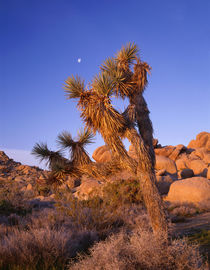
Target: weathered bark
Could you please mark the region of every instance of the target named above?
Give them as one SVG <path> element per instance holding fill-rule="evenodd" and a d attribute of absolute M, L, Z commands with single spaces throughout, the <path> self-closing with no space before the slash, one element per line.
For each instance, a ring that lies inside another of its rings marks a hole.
<path fill-rule="evenodd" d="M 147 104 L 141 92 L 131 97 L 130 98 L 130 104 L 135 106 L 135 113 L 136 121 L 138 126 L 139 132 L 141 135 L 145 145 L 149 153 L 150 158 L 152 163 L 153 168 L 155 164 L 155 156 L 153 144 L 153 130 L 152 123 L 149 117 L 150 110 L 149 112 L 147 105 Z"/>
<path fill-rule="evenodd" d="M 155 177 L 154 173 L 150 174 L 148 172 L 144 172 L 140 169 L 137 173 L 138 177 L 140 180 L 140 185 L 145 205 L 147 209 L 151 224 L 154 233 L 163 233 L 167 234 L 168 232 L 168 228 L 167 221 L 164 209 L 162 200 L 155 184 Z"/>
<path fill-rule="evenodd" d="M 153 229 L 154 233 L 163 232 L 167 234 L 168 230 L 167 221 L 162 200 L 155 183 L 156 179 L 155 173 L 150 159 L 149 154 L 145 146 L 142 138 L 134 128 L 130 128 L 125 131 L 124 136 L 126 136 L 129 141 L 133 144 L 136 150 L 138 158 L 137 178 L 140 182 L 141 191 L 144 201 L 146 207 L 150 218 L 151 225 Z"/>
<path fill-rule="evenodd" d="M 123 169 L 129 170 L 132 173 L 136 175 L 137 171 L 137 162 L 130 157 L 127 152 L 123 144 L 121 138 L 120 140 L 119 134 L 103 134 L 103 132 L 101 132 L 101 133 L 106 144 L 108 145 L 112 152 L 114 158 L 118 159 L 118 161 Z"/>

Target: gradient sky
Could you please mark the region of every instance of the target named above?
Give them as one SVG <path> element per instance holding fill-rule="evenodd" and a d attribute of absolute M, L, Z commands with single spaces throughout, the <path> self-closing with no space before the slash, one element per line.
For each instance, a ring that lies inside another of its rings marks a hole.
<path fill-rule="evenodd" d="M 69 130 L 75 137 L 78 129 L 83 126 L 76 108 L 76 102 L 65 99 L 62 85 L 69 75 L 78 74 L 88 82 L 99 71 L 99 66 L 106 57 L 114 55 L 123 45 L 130 41 L 139 45 L 141 57 L 153 67 L 145 97 L 148 103 L 154 128 L 154 135 L 162 145 L 188 144 L 200 131 L 210 131 L 210 0 L 152 0 L 148 1 L 138 0 L 82 0 L 0 0 L 0 21 L 1 25 L 0 48 L 0 147 L 13 158 L 24 163 L 37 164 L 29 154 L 35 143 L 40 141 L 47 142 L 50 148 L 56 149 L 55 139 L 62 130 Z M 97 135 L 96 143 L 88 148 L 90 155 L 97 146 L 103 145 L 102 139 Z M 122 102 L 118 101 L 116 106 L 123 108 Z M 80 57 L 82 62 L 77 62 Z"/>

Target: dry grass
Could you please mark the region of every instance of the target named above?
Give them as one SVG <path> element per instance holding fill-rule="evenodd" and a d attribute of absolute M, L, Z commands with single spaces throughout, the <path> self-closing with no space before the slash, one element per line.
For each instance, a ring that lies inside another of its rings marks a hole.
<path fill-rule="evenodd" d="M 139 228 L 130 235 L 124 232 L 112 236 L 108 239 L 95 245 L 91 250 L 90 256 L 80 257 L 78 263 L 70 265 L 69 269 L 74 270 L 114 270 L 112 269 L 121 270 L 135 270 L 139 269 L 146 270 L 155 270 L 159 269 L 164 270 L 187 270 L 208 269 L 207 265 L 203 264 L 202 258 L 199 253 L 196 245 L 190 245 L 184 240 L 175 240 L 167 242 L 167 240 L 162 236 L 156 237 L 150 232 Z"/>
<path fill-rule="evenodd" d="M 29 269 L 33 270 L 36 269 L 42 270 L 49 269 L 64 269 L 66 264 L 69 260 L 71 258 L 75 257 L 78 252 L 85 252 L 93 243 L 97 238 L 96 234 L 93 232 L 83 230 L 78 232 L 67 230 L 63 227 L 58 230 L 48 228 L 42 228 L 26 230 L 21 230 L 15 229 L 11 232 L 0 239 L 0 269 L 22 269 L 20 270 Z"/>
<path fill-rule="evenodd" d="M 210 202 L 204 202 L 195 204 L 193 203 L 186 203 L 188 202 L 182 203 L 177 202 L 171 203 L 168 202 L 166 203 L 167 209 L 171 215 L 175 216 L 184 217 L 189 217 L 208 211 L 210 211 Z"/>

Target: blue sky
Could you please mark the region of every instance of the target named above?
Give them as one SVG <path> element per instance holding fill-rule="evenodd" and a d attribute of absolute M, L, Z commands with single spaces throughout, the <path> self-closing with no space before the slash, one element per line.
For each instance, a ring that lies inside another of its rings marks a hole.
<path fill-rule="evenodd" d="M 181 143 L 187 145 L 200 131 L 210 131 L 210 0 L 152 0 L 148 1 L 136 0 L 93 0 L 84 1 L 60 0 L 0 0 L 0 21 L 1 25 L 0 50 L 0 148 L 17 160 L 30 164 L 37 164 L 29 154 L 34 144 L 41 141 L 47 142 L 50 148 L 56 149 L 55 139 L 62 130 L 69 130 L 74 137 L 82 124 L 74 101 L 65 100 L 62 85 L 69 75 L 78 74 L 88 82 L 99 71 L 99 66 L 106 57 L 114 55 L 123 45 L 130 41 L 139 45 L 141 57 L 153 67 L 145 97 L 148 103 L 154 128 L 154 135 L 162 145 L 170 144 L 175 145 Z M 96 143 L 88 148 L 90 155 L 96 147 L 103 144 L 102 139 L 97 135 Z M 123 108 L 122 102 L 118 101 L 115 105 Z M 81 57 L 81 62 L 76 61 Z"/>

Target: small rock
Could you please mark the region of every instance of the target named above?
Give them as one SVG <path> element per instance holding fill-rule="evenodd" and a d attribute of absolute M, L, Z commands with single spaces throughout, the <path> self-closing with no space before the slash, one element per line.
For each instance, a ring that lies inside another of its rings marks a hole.
<path fill-rule="evenodd" d="M 31 184 L 29 183 L 26 188 L 27 191 L 34 189 L 33 188 Z"/>
<path fill-rule="evenodd" d="M 49 197 L 53 199 L 55 198 L 55 194 L 51 194 Z"/>
<path fill-rule="evenodd" d="M 25 192 L 26 191 L 26 187 L 25 186 L 21 188 L 20 191 Z"/>
<path fill-rule="evenodd" d="M 180 175 L 182 179 L 189 178 L 193 177 L 194 175 L 194 173 L 192 169 L 185 169 L 181 171 Z"/>
<path fill-rule="evenodd" d="M 164 176 L 166 174 L 166 170 L 165 169 L 161 169 L 163 170 L 160 170 L 156 172 L 156 176 Z"/>
<path fill-rule="evenodd" d="M 15 177 L 14 181 L 17 182 L 25 182 L 25 179 L 23 178 L 24 177 L 19 176 Z"/>
<path fill-rule="evenodd" d="M 41 195 L 36 197 L 35 196 L 34 200 L 38 199 L 38 200 L 42 201 L 46 198 L 45 197 Z"/>

